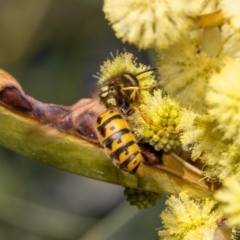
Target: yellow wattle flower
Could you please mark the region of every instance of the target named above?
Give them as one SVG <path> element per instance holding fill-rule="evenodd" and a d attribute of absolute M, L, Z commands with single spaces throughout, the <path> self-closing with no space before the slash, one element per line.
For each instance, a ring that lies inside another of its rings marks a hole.
<path fill-rule="evenodd" d="M 224 139 L 228 139 L 240 144 L 240 89 L 240 61 L 233 59 L 226 59 L 225 65 L 220 72 L 212 76 L 209 83 L 206 97 L 206 101 L 208 106 L 208 112 L 212 120 L 216 121 L 216 128 L 222 131 Z"/>
<path fill-rule="evenodd" d="M 204 170 L 207 177 L 213 178 L 217 177 L 218 179 L 223 180 L 231 174 L 240 174 L 240 144 L 234 144 L 232 140 L 223 140 L 224 133 L 217 129 L 217 125 L 216 121 L 211 121 L 210 115 L 198 115 L 186 110 L 184 110 L 180 119 L 180 123 L 178 129 L 182 132 L 181 137 L 181 141 L 183 145 L 190 145 L 192 150 L 191 155 L 192 160 L 200 159 L 205 165 Z M 188 120 L 189 115 L 189 122 Z"/>
<path fill-rule="evenodd" d="M 124 52 L 124 53 L 117 54 L 116 57 L 112 56 L 112 59 L 109 59 L 104 62 L 100 67 L 100 72 L 95 76 L 99 79 L 98 83 L 101 84 L 113 78 L 114 77 L 121 75 L 124 73 L 128 73 L 135 74 L 139 73 L 149 68 L 149 67 L 143 64 L 137 62 L 137 58 L 133 56 L 133 54 L 128 52 Z M 152 85 L 155 81 L 154 76 L 152 72 L 147 72 L 138 76 L 137 77 L 139 84 L 142 87 L 147 87 Z"/>
<path fill-rule="evenodd" d="M 170 0 L 166 1 L 160 0 L 149 1 L 143 0 L 105 0 L 104 3 L 103 10 L 107 19 L 108 19 L 118 38 L 121 38 L 123 42 L 133 43 L 141 49 L 146 49 L 152 47 L 163 49 L 168 48 L 173 43 L 178 41 L 184 33 L 188 33 L 191 28 L 193 28 L 194 23 L 192 19 L 204 13 L 208 13 L 216 10 L 217 0 L 208 1 L 200 0 L 190 1 L 186 0 L 176 1 Z"/>
<path fill-rule="evenodd" d="M 163 97 L 163 92 L 160 89 L 153 91 L 153 95 L 148 92 L 141 91 L 142 103 L 138 106 L 137 106 L 139 110 L 137 112 L 130 120 L 130 125 L 137 138 L 138 139 L 148 143 L 153 146 L 156 151 L 165 150 L 163 151 L 167 152 L 181 145 L 179 138 L 179 132 L 177 131 L 177 127 L 179 123 L 179 119 L 181 116 L 181 110 L 178 104 L 173 100 L 167 97 Z"/>
<path fill-rule="evenodd" d="M 222 211 L 217 207 L 217 203 L 213 200 L 209 199 L 193 199 L 185 192 L 181 192 L 178 197 L 172 195 L 166 202 L 167 208 L 162 212 L 160 216 L 162 220 L 163 226 L 163 230 L 159 230 L 158 234 L 161 240 L 174 240 L 178 239 L 185 240 L 195 240 L 212 239 L 216 228 L 216 220 L 222 216 Z"/>
<path fill-rule="evenodd" d="M 232 26 L 238 30 L 240 29 L 240 16 L 239 12 L 240 6 L 240 1 L 238 0 L 233 1 L 231 2 L 228 0 L 221 0 L 219 8 L 222 9 L 224 16 L 225 17 L 227 21 L 229 21 Z"/>
<path fill-rule="evenodd" d="M 208 29 L 208 31 L 204 30 L 199 41 L 199 35 L 192 33 L 192 35 L 187 34 L 182 36 L 181 40 L 174 44 L 168 49 L 161 52 L 159 63 L 159 71 L 161 74 L 161 80 L 162 84 L 173 99 L 179 101 L 180 105 L 184 107 L 190 108 L 195 111 L 201 113 L 206 113 L 207 107 L 206 108 L 205 98 L 208 88 L 208 84 L 211 78 L 225 66 L 226 59 L 230 58 L 240 60 L 240 35 L 236 32 L 228 25 L 224 25 L 221 29 L 217 28 Z"/>
<path fill-rule="evenodd" d="M 240 226 L 240 190 L 239 192 L 240 186 L 240 181 L 238 175 L 234 175 L 225 179 L 223 183 L 223 187 L 218 191 L 215 194 L 215 198 L 218 202 L 222 204 L 222 209 L 228 220 L 228 224 L 231 226 Z"/>

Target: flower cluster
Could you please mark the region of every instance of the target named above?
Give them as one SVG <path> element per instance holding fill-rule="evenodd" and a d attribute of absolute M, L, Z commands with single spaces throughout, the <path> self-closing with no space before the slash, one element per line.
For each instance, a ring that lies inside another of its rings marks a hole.
<path fill-rule="evenodd" d="M 108 59 L 108 60 L 104 62 L 102 66 L 100 66 L 100 73 L 97 73 L 97 78 L 99 79 L 98 84 L 102 84 L 106 81 L 120 75 L 124 73 L 130 73 L 135 75 L 148 69 L 148 66 L 145 65 L 140 63 L 137 63 L 137 58 L 134 57 L 133 54 L 126 52 L 118 54 L 115 58 L 112 54 L 112 59 Z M 143 74 L 142 74 L 137 77 L 139 82 L 140 87 L 147 87 L 154 83 L 155 83 L 155 79 L 152 73 L 153 72 L 147 72 Z"/>
<path fill-rule="evenodd" d="M 167 48 L 172 44 L 178 41 L 185 33 L 194 28 L 194 17 L 198 17 L 198 15 L 214 11 L 218 1 L 214 0 L 210 1 L 198 0 L 189 2 L 188 0 L 176 1 L 171 0 L 167 1 L 157 0 L 153 1 L 135 0 L 123 0 L 119 1 L 115 0 L 105 0 L 103 10 L 107 19 L 110 21 L 117 37 L 122 39 L 124 42 L 127 41 L 136 45 L 140 48 L 145 49 L 152 47 L 163 49 Z"/>
<path fill-rule="evenodd" d="M 208 86 L 208 91 L 206 97 L 206 101 L 208 105 L 208 112 L 211 119 L 217 122 L 217 129 L 221 130 L 223 134 L 223 139 L 233 140 L 233 142 L 240 144 L 240 98 L 239 94 L 240 90 L 240 62 L 235 59 L 227 59 L 224 66 L 218 74 L 216 74 L 212 77 Z"/>
<path fill-rule="evenodd" d="M 137 189 L 126 187 L 124 190 L 124 195 L 126 196 L 126 200 L 132 205 L 138 207 L 138 209 L 144 209 L 155 205 L 157 200 L 161 199 L 161 195 L 157 193 Z"/>
<path fill-rule="evenodd" d="M 232 58 L 234 59 L 239 58 L 240 48 L 239 42 L 240 38 L 240 35 L 233 34 L 233 30 L 228 26 L 225 26 L 220 29 L 209 29 L 207 34 L 205 30 L 200 36 L 197 34 L 190 35 L 188 34 L 184 35 L 180 41 L 162 52 L 159 61 L 159 71 L 162 77 L 162 83 L 165 87 L 165 89 L 174 99 L 179 101 L 182 106 L 189 107 L 198 112 L 204 113 L 207 109 L 205 98 L 208 90 L 209 82 L 214 82 L 214 76 L 219 74 L 220 70 L 226 65 L 226 59 Z M 215 88 L 218 88 L 217 83 Z M 201 38 L 201 43 L 199 39 L 199 38 Z"/>
<path fill-rule="evenodd" d="M 169 240 L 180 239 L 184 240 L 203 239 L 213 239 L 215 228 L 216 230 L 216 219 L 222 217 L 222 213 L 221 209 L 217 206 L 217 202 L 213 200 L 209 199 L 193 199 L 185 192 L 181 192 L 178 197 L 172 195 L 166 202 L 167 208 L 162 212 L 160 216 L 162 220 L 163 226 L 163 230 L 159 230 L 158 234 L 161 240 Z"/>
<path fill-rule="evenodd" d="M 151 94 L 145 94 L 141 104 L 139 107 L 140 111 L 131 119 L 130 124 L 137 138 L 152 145 L 156 151 L 163 150 L 167 152 L 181 145 L 179 137 L 179 132 L 177 131 L 177 127 L 179 123 L 181 115 L 181 110 L 178 104 L 170 98 L 161 96 L 163 95 L 162 90 L 156 90 Z"/>
<path fill-rule="evenodd" d="M 240 225 L 240 194 L 238 190 L 239 188 L 240 190 L 240 182 L 239 178 L 235 177 L 228 177 L 224 182 L 224 184 L 223 189 L 219 190 L 215 195 L 216 200 L 223 204 L 223 210 L 225 214 L 228 218 L 228 224 L 231 226 Z"/>
<path fill-rule="evenodd" d="M 238 30 L 240 29 L 240 18 L 239 11 L 238 11 L 240 7 L 240 1 L 234 1 L 234 4 L 229 3 L 229 1 L 227 0 L 221 0 L 219 8 L 220 7 L 222 9 L 226 18 L 235 29 Z"/>
<path fill-rule="evenodd" d="M 223 205 L 223 211 L 228 219 L 231 226 L 240 225 L 239 198 L 237 193 L 240 188 L 239 180 L 240 168 L 240 46 L 240 17 L 239 12 L 240 0 L 232 2 L 225 0 L 201 0 L 193 1 L 181 0 L 177 1 L 169 0 L 163 1 L 125 0 L 121 1 L 111 0 L 105 0 L 103 11 L 118 37 L 127 42 L 135 44 L 140 49 L 154 48 L 158 54 L 157 64 L 161 85 L 168 95 L 163 96 L 162 90 L 148 91 L 141 91 L 141 100 L 136 109 L 136 114 L 130 119 L 130 126 L 137 138 L 152 145 L 157 150 L 170 151 L 180 145 L 190 146 L 192 160 L 201 160 L 204 165 L 204 171 L 207 177 L 220 179 L 224 187 L 215 195 L 218 202 Z M 212 210 L 215 203 L 210 200 L 193 200 L 185 194 L 180 194 L 180 198 L 172 197 L 168 200 L 169 209 L 163 212 L 162 217 L 166 228 L 159 235 L 164 239 L 211 239 L 216 228 L 215 221 L 222 216 L 222 212 Z M 146 81 L 146 86 L 150 86 L 154 81 Z M 174 218 L 178 220 L 176 225 L 172 224 Z M 219 227 L 218 229 L 221 233 L 223 229 Z M 106 67 L 103 72 L 109 71 Z M 231 231 L 227 228 L 227 234 Z M 229 235 L 224 239 L 230 239 Z M 184 224 L 178 226 L 179 222 Z"/>

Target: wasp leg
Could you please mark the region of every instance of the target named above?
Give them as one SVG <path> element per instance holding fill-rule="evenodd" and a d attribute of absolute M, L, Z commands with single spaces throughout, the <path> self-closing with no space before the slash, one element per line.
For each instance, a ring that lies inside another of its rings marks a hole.
<path fill-rule="evenodd" d="M 132 99 L 134 103 L 135 102 L 140 103 L 141 101 L 140 91 L 143 90 L 148 90 L 156 87 L 160 85 L 160 81 L 159 81 L 154 84 L 150 86 L 144 87 L 125 87 L 120 90 L 127 91 L 131 91 L 132 89 L 132 92 L 130 96 L 130 99 Z"/>
<path fill-rule="evenodd" d="M 163 127 L 155 124 L 148 118 L 136 107 L 132 107 L 132 110 L 137 112 L 142 118 L 149 126 L 153 126 L 160 129 L 167 131 L 174 134 L 179 134 L 182 132 L 172 131 L 169 130 L 165 127 Z"/>

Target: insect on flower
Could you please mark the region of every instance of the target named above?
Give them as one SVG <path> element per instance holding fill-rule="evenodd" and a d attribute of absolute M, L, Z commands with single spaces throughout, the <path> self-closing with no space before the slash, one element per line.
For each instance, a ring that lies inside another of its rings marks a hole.
<path fill-rule="evenodd" d="M 144 158 L 135 138 L 123 116 L 127 117 L 133 114 L 135 110 L 132 106 L 140 102 L 140 90 L 153 88 L 152 86 L 144 88 L 139 87 L 137 76 L 146 72 L 153 71 L 156 69 L 151 67 L 151 69 L 147 69 L 137 74 L 125 73 L 106 81 L 101 87 L 99 95 L 101 101 L 109 110 L 100 115 L 97 119 L 97 130 L 99 139 L 105 150 L 112 160 L 114 164 L 124 171 L 135 174 L 139 176 L 143 176 L 143 164 Z"/>

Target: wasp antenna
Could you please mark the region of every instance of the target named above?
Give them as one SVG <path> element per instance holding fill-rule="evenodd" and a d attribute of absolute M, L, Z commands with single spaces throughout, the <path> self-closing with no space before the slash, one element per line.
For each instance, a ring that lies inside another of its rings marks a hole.
<path fill-rule="evenodd" d="M 135 74 L 134 77 L 135 75 L 135 77 L 144 73 L 157 70 L 157 69 L 158 68 L 155 67 L 147 69 Z"/>

